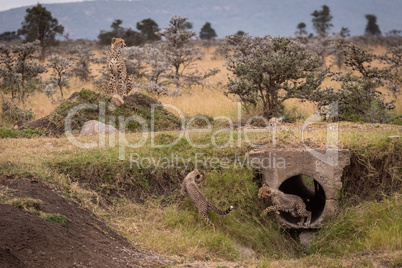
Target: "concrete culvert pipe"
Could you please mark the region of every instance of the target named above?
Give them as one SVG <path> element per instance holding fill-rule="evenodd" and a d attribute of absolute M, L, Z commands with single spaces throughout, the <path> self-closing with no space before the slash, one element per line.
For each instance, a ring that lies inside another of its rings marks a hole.
<path fill-rule="evenodd" d="M 312 213 L 311 224 L 313 224 L 322 214 L 325 208 L 326 200 L 325 192 L 322 186 L 315 180 L 305 175 L 300 174 L 287 179 L 280 185 L 278 189 L 283 192 L 287 194 L 292 194 L 301 197 L 306 205 L 306 209 Z M 292 216 L 290 213 L 281 211 L 279 217 L 281 217 L 283 221 L 287 221 L 288 225 L 292 225 L 298 229 L 297 223 L 300 219 Z"/>
<path fill-rule="evenodd" d="M 262 175 L 262 180 L 261 184 L 265 184 L 272 188 L 277 189 L 287 194 L 293 194 L 301 197 L 306 205 L 306 209 L 312 213 L 311 222 L 309 226 L 300 226 L 297 224 L 300 218 L 293 217 L 290 213 L 281 211 L 277 218 L 284 227 L 295 229 L 312 229 L 321 227 L 323 221 L 330 219 L 336 212 L 338 208 L 338 204 L 339 192 L 342 187 L 341 177 L 344 167 L 350 164 L 350 155 L 348 150 L 338 149 L 331 149 L 318 151 L 314 154 L 307 150 L 295 149 L 284 149 L 282 150 L 254 150 L 249 153 L 250 159 Z"/>

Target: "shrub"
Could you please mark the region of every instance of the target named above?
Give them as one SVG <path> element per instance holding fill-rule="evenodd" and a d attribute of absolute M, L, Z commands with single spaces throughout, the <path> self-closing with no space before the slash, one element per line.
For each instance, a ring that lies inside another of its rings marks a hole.
<path fill-rule="evenodd" d="M 320 59 L 311 54 L 304 46 L 286 37 L 255 37 L 234 35 L 226 38 L 226 45 L 229 51 L 227 62 L 227 69 L 232 72 L 234 76 L 229 78 L 227 94 L 232 94 L 237 95 L 245 106 L 251 105 L 255 106 L 262 101 L 262 113 L 264 117 L 268 119 L 273 116 L 279 116 L 283 110 L 283 102 L 288 99 L 293 98 L 297 98 L 303 100 L 309 100 L 319 88 L 326 74 L 326 70 L 320 70 Z"/>

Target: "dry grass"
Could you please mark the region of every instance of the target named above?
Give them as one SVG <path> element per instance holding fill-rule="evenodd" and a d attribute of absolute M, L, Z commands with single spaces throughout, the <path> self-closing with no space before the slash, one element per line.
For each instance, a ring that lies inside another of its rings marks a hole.
<path fill-rule="evenodd" d="M 170 104 L 179 108 L 185 115 L 192 116 L 199 114 L 208 115 L 213 117 L 218 116 L 228 116 L 234 119 L 237 115 L 237 100 L 236 96 L 225 96 L 224 92 L 225 90 L 224 86 L 227 82 L 227 76 L 230 74 L 225 67 L 225 59 L 213 59 L 213 53 L 217 47 L 212 47 L 204 49 L 205 55 L 203 59 L 196 63 L 196 67 L 201 71 L 218 67 L 221 71 L 216 75 L 207 79 L 205 87 L 196 86 L 189 90 L 184 90 L 184 95 L 175 97 L 165 96 L 160 97 L 160 101 L 164 104 Z M 32 109 L 37 119 L 50 114 L 58 104 L 51 104 L 50 100 L 43 94 L 39 93 L 30 97 L 27 102 L 23 105 L 25 109 Z M 296 107 L 305 117 L 315 112 L 316 108 L 314 104 L 307 102 L 302 103 L 297 100 L 288 100 L 284 103 L 286 108 Z M 94 85 L 90 82 L 82 82 L 77 79 L 71 79 L 70 88 L 64 90 L 64 94 L 67 99 L 73 93 L 79 91 L 83 88 L 91 90 L 95 90 Z M 322 86 L 330 86 L 335 88 L 339 88 L 339 83 L 326 78 Z M 402 96 L 399 96 L 396 102 L 396 114 L 402 114 Z M 102 66 L 98 64 L 91 64 L 92 75 L 99 75 Z M 377 47 L 372 49 L 374 53 L 385 53 L 384 47 Z M 328 66 L 333 62 L 333 59 L 329 58 L 325 61 Z M 334 65 L 330 67 L 334 71 L 339 71 L 338 67 Z M 386 101 L 392 97 L 388 94 L 385 94 Z M 60 98 L 60 93 L 56 92 L 55 99 Z M 100 56 L 101 52 L 97 50 L 95 55 Z M 45 73 L 43 78 L 46 78 L 51 74 Z"/>

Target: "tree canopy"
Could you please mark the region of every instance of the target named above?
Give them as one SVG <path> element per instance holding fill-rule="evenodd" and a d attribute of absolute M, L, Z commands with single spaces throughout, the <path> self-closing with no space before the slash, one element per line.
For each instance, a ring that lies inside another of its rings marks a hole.
<path fill-rule="evenodd" d="M 42 5 L 38 3 L 37 5 L 31 8 L 26 9 L 27 13 L 22 23 L 22 27 L 18 31 L 18 35 L 25 36 L 25 42 L 32 42 L 36 40 L 40 40 L 41 54 L 41 59 L 44 60 L 45 56 L 45 51 L 48 46 L 55 45 L 56 41 L 55 36 L 58 34 L 63 34 L 64 30 L 63 26 L 58 24 L 58 20 L 52 17 L 51 12 L 47 10 Z"/>
<path fill-rule="evenodd" d="M 185 17 L 175 16 L 170 19 L 168 27 L 161 30 L 158 34 L 166 39 L 166 41 L 162 47 L 162 51 L 163 50 L 168 61 L 174 68 L 177 80 L 180 75 L 180 68 L 181 72 L 192 63 L 196 60 L 201 58 L 190 43 L 191 38 L 197 34 L 195 32 L 186 30 L 187 20 L 189 20 Z"/>
<path fill-rule="evenodd" d="M 150 18 L 148 18 L 141 21 L 142 22 L 137 22 L 136 28 L 137 26 L 137 28 L 141 33 L 143 37 L 144 41 L 149 41 L 151 42 L 160 40 L 160 35 L 159 37 L 156 33 L 160 30 L 158 25 L 155 21 Z"/>
<path fill-rule="evenodd" d="M 135 31 L 130 28 L 126 28 L 122 27 L 123 21 L 119 19 L 116 19 L 111 25 L 112 31 L 108 31 L 102 30 L 98 36 L 99 42 L 102 45 L 110 45 L 113 37 L 123 38 L 124 39 L 127 46 L 131 46 L 140 45 L 142 42 L 142 36 L 139 32 Z"/>
<path fill-rule="evenodd" d="M 304 22 L 300 22 L 297 26 L 296 36 L 297 35 L 307 35 L 306 26 L 306 25 Z"/>
<path fill-rule="evenodd" d="M 201 39 L 210 40 L 215 38 L 216 37 L 217 37 L 215 30 L 211 27 L 211 23 L 210 22 L 206 22 L 203 27 L 202 27 L 199 35 Z"/>
<path fill-rule="evenodd" d="M 262 104 L 263 110 L 263 116 L 267 119 L 271 117 L 280 115 L 283 109 L 283 101 L 292 98 L 298 98 L 302 100 L 309 100 L 319 88 L 325 76 L 326 71 L 320 69 L 321 64 L 319 58 L 311 54 L 305 47 L 294 41 L 286 37 L 251 37 L 246 34 L 242 36 L 236 35 L 227 37 L 225 45 L 228 49 L 228 59 L 226 65 L 229 71 L 233 72 L 233 77 L 229 77 L 229 81 L 227 85 L 228 89 L 227 93 L 237 95 L 245 106 L 252 105 Z"/>
<path fill-rule="evenodd" d="M 367 14 L 366 16 L 365 14 L 366 19 L 368 20 L 367 23 L 365 30 L 365 34 L 368 35 L 379 36 L 381 35 L 381 31 L 378 26 L 376 20 L 377 22 L 377 18 L 376 16 L 371 14 Z"/>
<path fill-rule="evenodd" d="M 333 17 L 330 13 L 330 9 L 327 5 L 323 5 L 321 10 L 315 10 L 311 15 L 313 16 L 312 23 L 313 21 L 313 26 L 319 36 L 325 36 L 327 35 L 330 28 L 334 25 L 330 23 Z"/>

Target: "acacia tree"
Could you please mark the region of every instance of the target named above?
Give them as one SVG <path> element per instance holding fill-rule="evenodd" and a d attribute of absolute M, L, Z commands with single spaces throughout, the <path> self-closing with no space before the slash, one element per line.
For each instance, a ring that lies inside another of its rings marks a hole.
<path fill-rule="evenodd" d="M 158 25 L 155 21 L 150 18 L 146 19 L 145 19 L 140 22 L 137 22 L 136 28 L 142 33 L 143 38 L 146 42 L 150 42 L 157 41 L 161 39 L 156 33 L 160 30 Z"/>
<path fill-rule="evenodd" d="M 328 6 L 324 5 L 323 5 L 321 10 L 316 10 L 311 14 L 313 17 L 312 21 L 314 29 L 316 30 L 317 34 L 321 36 L 325 36 L 327 35 L 330 28 L 334 25 L 330 23 L 333 17 L 330 13 L 330 10 Z"/>
<path fill-rule="evenodd" d="M 102 45 L 110 45 L 113 37 L 117 37 L 122 38 L 124 39 L 127 46 L 137 46 L 141 44 L 143 40 L 142 34 L 129 28 L 128 29 L 121 26 L 123 23 L 123 21 L 119 19 L 115 19 L 111 25 L 112 31 L 108 31 L 102 30 L 98 36 L 99 42 Z"/>
<path fill-rule="evenodd" d="M 350 67 L 351 71 L 346 73 L 332 73 L 331 75 L 334 80 L 340 82 L 340 89 L 336 90 L 329 88 L 317 95 L 317 101 L 319 108 L 335 101 L 338 101 L 338 119 L 341 120 L 371 122 L 379 122 L 384 123 L 389 122 L 390 117 L 386 109 L 394 109 L 393 101 L 386 103 L 385 98 L 386 91 L 380 91 L 379 88 L 388 88 L 392 95 L 386 97 L 389 99 L 396 98 L 400 91 L 399 86 L 401 82 L 400 72 L 400 68 L 402 61 L 402 47 L 395 48 L 385 55 L 377 55 L 361 48 L 353 44 L 337 44 L 338 48 L 342 51 L 345 57 L 345 65 Z M 377 65 L 382 67 L 376 67 Z"/>
<path fill-rule="evenodd" d="M 84 81 L 88 81 L 91 77 L 90 63 L 94 61 L 95 59 L 95 55 L 91 50 L 90 48 L 86 48 L 79 46 L 73 46 L 68 52 L 68 54 L 72 56 L 72 57 L 75 61 L 75 65 L 71 72 L 81 80 Z"/>
<path fill-rule="evenodd" d="M 267 119 L 271 117 L 280 115 L 283 109 L 283 101 L 290 98 L 297 98 L 303 100 L 309 100 L 316 90 L 317 92 L 325 76 L 326 70 L 320 70 L 320 59 L 309 52 L 300 44 L 285 37 L 256 37 L 232 35 L 226 38 L 225 46 L 228 48 L 228 57 L 226 65 L 229 71 L 233 72 L 233 77 L 229 77 L 228 88 L 227 94 L 232 94 L 237 95 L 245 106 L 252 105 L 256 106 L 258 103 L 262 103 L 263 109 L 263 116 Z"/>
<path fill-rule="evenodd" d="M 0 87 L 4 93 L 11 93 L 12 99 L 17 99 L 21 102 L 24 102 L 29 95 L 38 89 L 37 85 L 40 83 L 40 79 L 39 74 L 43 73 L 45 69 L 42 65 L 37 63 L 37 53 L 39 49 L 39 41 L 35 42 L 10 46 L 4 44 L 0 45 L 0 51 L 1 55 L 0 60 L 0 75 L 1 73 Z"/>
<path fill-rule="evenodd" d="M 56 44 L 55 36 L 58 34 L 62 35 L 64 31 L 64 27 L 58 24 L 58 20 L 52 17 L 51 12 L 47 10 L 39 2 L 36 6 L 26 9 L 27 14 L 24 19 L 22 23 L 22 27 L 18 31 L 18 35 L 25 36 L 25 42 L 32 42 L 36 40 L 40 40 L 41 54 L 41 60 L 45 60 L 45 52 L 48 47 Z"/>
<path fill-rule="evenodd" d="M 215 30 L 211 27 L 211 23 L 210 22 L 206 22 L 203 27 L 202 27 L 199 35 L 201 39 L 210 40 L 215 38 L 216 37 L 217 37 Z"/>
<path fill-rule="evenodd" d="M 69 87 L 68 78 L 69 74 L 69 69 L 72 65 L 70 60 L 57 55 L 48 58 L 48 62 L 50 62 L 46 65 L 51 68 L 53 72 L 52 71 L 52 75 L 49 79 L 50 82 L 58 87 L 60 91 L 62 101 L 64 98 L 63 91 L 63 87 Z"/>
<path fill-rule="evenodd" d="M 200 49 L 195 47 L 190 44 L 190 41 L 192 37 L 196 36 L 196 33 L 192 31 L 187 31 L 187 17 L 173 16 L 169 22 L 169 26 L 163 29 L 158 34 L 167 40 L 161 45 L 161 49 L 165 57 L 169 63 L 174 69 L 174 78 L 176 83 L 178 84 L 182 75 L 184 71 L 196 61 L 202 59 Z"/>
<path fill-rule="evenodd" d="M 296 36 L 297 35 L 307 35 L 306 26 L 306 25 L 304 22 L 300 22 L 297 26 Z"/>
<path fill-rule="evenodd" d="M 370 14 L 365 15 L 365 16 L 367 20 L 367 24 L 365 30 L 365 34 L 368 35 L 379 36 L 381 35 L 381 31 L 378 26 L 376 20 L 377 22 L 377 16 Z"/>

